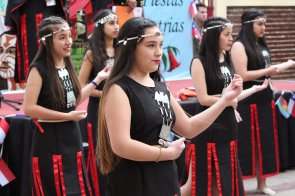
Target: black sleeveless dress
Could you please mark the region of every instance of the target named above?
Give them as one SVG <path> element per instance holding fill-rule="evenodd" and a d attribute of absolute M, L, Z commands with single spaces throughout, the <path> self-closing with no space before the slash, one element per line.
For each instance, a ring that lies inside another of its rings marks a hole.
<path fill-rule="evenodd" d="M 272 91 L 269 86 L 266 89 L 254 94 L 243 100 L 238 104 L 238 109 L 242 116 L 243 121 L 238 124 L 239 135 L 238 140 L 238 145 L 239 157 L 243 178 L 252 178 L 258 175 L 263 178 L 275 175 L 279 173 L 279 152 L 278 137 L 276 121 L 276 116 L 274 100 L 274 96 Z M 249 64 L 247 68 L 249 70 L 262 69 L 270 65 L 270 57 L 269 52 L 266 47 L 259 45 L 259 48 L 264 59 L 264 63 L 257 68 L 252 68 Z M 255 81 L 244 82 L 244 89 L 250 88 L 254 85 L 261 85 L 266 77 L 265 76 Z M 259 174 L 256 174 L 256 164 L 258 164 L 259 170 Z"/>
<path fill-rule="evenodd" d="M 121 158 L 118 164 L 111 173 L 108 174 L 107 179 L 107 195 L 110 196 L 126 195 L 131 196 L 169 196 L 180 195 L 179 188 L 177 170 L 176 165 L 174 161 L 164 161 L 156 162 L 152 161 L 148 162 L 137 161 L 133 161 Z M 155 87 L 147 87 L 140 84 L 128 77 L 125 77 L 116 83 L 123 89 L 127 96 L 128 96 L 131 108 L 131 129 L 130 133 L 132 139 L 140 141 L 149 145 L 158 145 L 159 136 L 162 125 L 162 119 L 160 110 L 155 99 L 155 91 L 162 92 L 167 95 L 170 101 L 170 93 L 164 83 L 160 82 L 155 82 Z M 175 118 L 173 110 L 172 113 L 173 122 Z"/>
<path fill-rule="evenodd" d="M 97 145 L 98 131 L 98 120 L 99 118 L 98 113 L 99 109 L 100 97 L 96 97 L 90 96 L 88 102 L 87 110 L 86 125 L 82 130 L 87 130 L 87 133 L 82 133 L 83 141 L 88 143 L 88 150 L 86 159 L 87 165 L 89 165 L 88 175 L 93 192 L 94 191 L 95 195 L 99 195 L 104 196 L 106 193 L 106 177 L 99 170 L 96 159 L 95 154 L 95 150 Z M 94 64 L 92 69 L 88 80 L 91 81 L 95 78 L 100 71 Z M 105 83 L 103 80 L 98 86 L 96 90 L 102 91 Z M 113 65 L 114 57 L 108 57 L 105 64 L 110 63 L 109 64 Z M 83 126 L 82 122 L 80 126 Z"/>
<path fill-rule="evenodd" d="M 50 196 L 55 195 L 91 195 L 91 192 L 87 177 L 83 156 L 82 142 L 79 125 L 77 121 L 53 122 L 45 122 L 39 121 L 40 126 L 39 130 L 35 131 L 33 136 L 32 155 L 32 166 L 33 186 L 32 190 L 34 195 L 46 195 Z M 43 81 L 41 90 L 38 99 L 37 104 L 44 107 L 62 112 L 68 112 L 75 110 L 76 100 L 73 90 L 71 79 L 66 69 L 57 69 L 57 73 L 60 78 L 60 83 L 65 90 L 66 96 L 66 104 L 62 107 L 57 107 L 53 106 L 47 85 L 50 80 L 46 75 L 44 67 L 42 65 L 37 67 Z"/>
<path fill-rule="evenodd" d="M 93 132 L 92 130 L 94 146 L 96 146 L 97 136 L 98 130 L 97 132 L 98 120 L 98 115 L 99 107 L 100 97 L 96 97 L 90 96 L 89 99 L 87 110 L 87 122 L 92 124 L 92 126 Z M 99 70 L 95 67 L 92 68 L 89 78 L 89 82 L 93 80 L 96 76 L 100 70 Z M 105 83 L 105 81 L 102 81 L 98 86 L 96 89 L 102 91 Z M 107 61 L 114 61 L 114 57 L 108 57 Z M 112 62 L 111 64 L 113 64 Z"/>
<path fill-rule="evenodd" d="M 187 151 L 187 165 L 188 167 L 190 158 L 192 162 L 192 195 L 205 195 L 212 196 L 212 189 L 211 185 L 214 179 L 217 185 L 219 195 L 244 195 L 244 191 L 237 153 L 237 124 L 234 113 L 234 109 L 231 107 L 227 107 L 223 111 L 209 128 L 199 135 L 192 139 Z M 208 95 L 215 95 L 222 94 L 223 89 L 230 84 L 233 77 L 234 72 L 232 68 L 229 64 L 228 58 L 225 58 L 224 62 L 220 63 L 220 68 L 221 72 L 224 77 L 222 78 L 215 77 L 214 79 L 210 79 L 205 68 L 206 82 Z M 207 109 L 209 107 L 200 105 L 197 114 Z M 211 176 L 214 175 L 215 179 Z"/>

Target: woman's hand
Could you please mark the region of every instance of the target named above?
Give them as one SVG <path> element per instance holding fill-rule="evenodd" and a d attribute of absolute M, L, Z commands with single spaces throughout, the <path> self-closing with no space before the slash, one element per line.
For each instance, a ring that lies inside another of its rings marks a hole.
<path fill-rule="evenodd" d="M 277 65 L 273 65 L 271 66 L 265 69 L 267 69 L 267 74 L 265 75 L 270 76 L 275 75 L 281 72 L 280 71 L 280 70 L 278 66 Z"/>
<path fill-rule="evenodd" d="M 79 121 L 86 118 L 87 114 L 87 112 L 85 111 L 72 111 L 68 113 L 69 117 L 69 120 L 78 121 Z"/>
<path fill-rule="evenodd" d="M 276 65 L 275 65 L 279 71 L 280 72 L 281 72 L 293 67 L 294 69 L 295 65 L 295 62 L 293 60 L 289 59 L 287 62 Z"/>
<path fill-rule="evenodd" d="M 174 160 L 178 158 L 184 149 L 185 147 L 185 143 L 184 145 L 185 138 L 182 138 L 178 139 L 174 141 L 169 144 L 168 148 L 163 149 L 166 151 L 168 158 L 167 156 L 167 160 Z"/>
<path fill-rule="evenodd" d="M 238 96 L 243 90 L 243 80 L 239 75 L 235 74 L 233 79 L 231 83 L 228 86 L 228 87 L 223 90 L 222 96 L 228 103 L 228 105 L 231 105 Z"/>
<path fill-rule="evenodd" d="M 254 88 L 255 92 L 258 92 L 267 88 L 269 84 L 269 82 L 266 78 L 263 83 L 264 84 L 258 85 L 253 85 L 252 87 Z"/>
<path fill-rule="evenodd" d="M 295 61 L 294 61 L 290 59 L 287 61 L 291 63 L 293 68 L 295 68 Z"/>
<path fill-rule="evenodd" d="M 98 84 L 102 81 L 108 78 L 110 74 L 112 69 L 111 68 L 113 67 L 109 66 L 106 66 L 105 68 L 98 73 L 95 79 L 97 84 Z"/>
<path fill-rule="evenodd" d="M 238 98 L 234 98 L 236 99 L 233 99 L 231 103 L 229 105 L 233 107 L 235 109 L 237 109 L 238 103 Z"/>

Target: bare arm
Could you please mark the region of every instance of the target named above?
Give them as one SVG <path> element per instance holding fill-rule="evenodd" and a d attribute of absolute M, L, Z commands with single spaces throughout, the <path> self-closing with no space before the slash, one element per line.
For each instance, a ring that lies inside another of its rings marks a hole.
<path fill-rule="evenodd" d="M 88 83 L 88 79 L 93 66 L 92 62 L 90 62 L 92 58 L 92 54 L 90 50 L 88 50 L 83 60 L 82 65 L 79 76 L 79 80 L 81 84 L 82 88 L 81 98 L 79 104 L 81 103 L 87 98 L 91 95 L 91 96 L 95 96 L 97 97 L 101 96 L 101 91 L 97 90 L 95 85 L 91 83 Z M 105 67 L 104 69 L 100 71 L 94 79 L 93 81 L 98 85 L 104 80 L 107 79 L 111 71 L 111 67 Z"/>
<path fill-rule="evenodd" d="M 254 85 L 250 88 L 242 91 L 242 92 L 238 97 L 238 101 L 240 101 L 255 93 L 260 91 L 266 88 L 267 88 L 267 87 L 269 84 L 268 80 L 266 78 L 262 85 Z"/>
<path fill-rule="evenodd" d="M 207 90 L 205 75 L 204 69 L 200 60 L 196 58 L 196 59 L 193 60 L 191 68 L 192 81 L 195 88 L 198 100 L 201 105 L 206 106 L 210 106 L 212 105 L 219 100 L 219 97 L 210 95 L 208 95 Z"/>
<path fill-rule="evenodd" d="M 111 147 L 114 153 L 121 157 L 131 160 L 142 161 L 155 161 L 160 157 L 159 161 L 168 160 L 174 160 L 179 156 L 184 148 L 184 138 L 172 142 L 168 148 L 164 148 L 161 150 L 157 147 L 145 144 L 139 141 L 133 140 L 130 136 L 131 110 L 130 103 L 126 94 L 118 85 L 113 85 L 106 94 L 104 108 L 107 127 L 110 139 Z M 176 101 L 172 95 L 171 98 L 171 103 L 176 115 L 176 123 L 174 127 L 179 133 L 187 137 L 193 137 L 200 133 L 209 126 L 228 104 L 240 94 L 242 83 L 240 80 L 234 80 L 225 92 L 225 95 L 220 98 L 214 105 L 204 112 L 195 116 L 190 119 L 188 118 L 180 106 Z"/>
<path fill-rule="evenodd" d="M 295 62 L 293 60 L 289 59 L 289 60 L 283 63 L 277 64 L 272 66 L 276 66 L 279 70 L 279 72 L 280 72 L 284 71 L 290 68 L 295 68 Z"/>
<path fill-rule="evenodd" d="M 181 107 L 172 95 L 171 98 L 171 104 L 175 113 L 176 117 L 176 121 L 173 129 L 179 134 L 183 136 L 188 138 L 192 138 L 196 136 L 202 132 L 211 125 L 224 109 L 226 107 L 232 104 L 233 100 L 237 98 L 237 96 L 241 93 L 242 89 L 242 81 L 240 77 L 237 79 L 234 78 L 230 85 L 225 89 L 222 97 L 209 108 L 202 112 L 190 118 L 186 115 Z"/>
<path fill-rule="evenodd" d="M 86 113 L 83 111 L 75 111 L 68 113 L 59 112 L 54 110 L 48 109 L 44 107 L 37 105 L 37 101 L 39 96 L 42 85 L 42 78 L 36 68 L 32 68 L 28 77 L 25 91 L 23 107 L 25 115 L 29 116 L 33 118 L 37 118 L 47 120 L 80 120 L 86 117 Z"/>
<path fill-rule="evenodd" d="M 78 78 L 82 89 L 83 88 L 89 83 L 89 77 L 91 72 L 93 68 L 93 63 L 92 52 L 89 50 L 87 50 L 83 59 L 81 67 Z M 90 96 L 97 97 L 101 96 L 101 92 L 95 89 L 91 92 Z"/>
<path fill-rule="evenodd" d="M 231 52 L 231 59 L 236 73 L 242 77 L 244 81 L 248 81 L 255 80 L 264 76 L 269 76 L 274 75 L 279 73 L 279 70 L 277 66 L 271 66 L 267 68 L 257 70 L 249 71 L 247 69 L 248 57 L 247 57 L 245 49 L 242 43 L 240 42 L 235 42 L 232 47 Z"/>
<path fill-rule="evenodd" d="M 104 108 L 107 126 L 111 144 L 111 147 L 114 153 L 121 157 L 131 160 L 142 161 L 154 161 L 158 159 L 160 154 L 160 151 L 158 147 L 149 145 L 136 140 L 133 140 L 130 136 L 130 132 L 131 112 L 130 103 L 128 98 L 124 91 L 117 85 L 113 85 L 110 89 L 106 96 Z M 184 137 L 174 142 L 167 148 L 163 148 L 161 151 L 160 161 L 165 160 L 172 160 L 177 158 L 180 154 L 184 148 Z"/>

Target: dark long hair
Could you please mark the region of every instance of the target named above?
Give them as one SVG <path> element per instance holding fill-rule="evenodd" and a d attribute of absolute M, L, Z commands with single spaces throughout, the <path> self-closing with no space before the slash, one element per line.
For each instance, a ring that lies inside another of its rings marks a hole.
<path fill-rule="evenodd" d="M 89 48 L 92 52 L 93 63 L 92 61 L 92 63 L 97 72 L 101 71 L 105 66 L 105 63 L 108 58 L 105 42 L 104 35 L 105 37 L 104 30 L 104 24 L 98 23 L 95 27 L 93 31 L 92 35 L 89 41 Z M 100 10 L 95 16 L 94 19 L 94 23 L 106 16 L 110 15 L 111 14 L 115 14 L 110 10 L 106 9 L 102 9 L 104 10 Z M 116 43 L 116 38 L 113 43 L 114 48 Z"/>
<path fill-rule="evenodd" d="M 200 47 L 199 56 L 198 56 L 203 65 L 205 72 L 210 74 L 206 74 L 206 80 L 211 78 L 211 80 L 217 77 L 222 79 L 224 77 L 221 72 L 219 66 L 220 49 L 219 44 L 220 35 L 223 30 L 223 26 L 207 30 L 203 35 Z M 205 29 L 209 27 L 212 27 L 216 25 L 223 25 L 230 22 L 226 19 L 222 17 L 211 17 L 205 21 L 203 27 Z M 226 57 L 229 57 L 228 52 L 225 53 L 227 53 Z"/>
<path fill-rule="evenodd" d="M 204 3 L 200 2 L 201 3 L 195 3 L 196 8 L 199 12 L 199 8 L 202 7 L 207 8 L 207 7 Z"/>
<path fill-rule="evenodd" d="M 46 81 L 43 81 L 45 86 L 48 86 L 48 90 L 52 96 L 51 99 L 54 107 L 58 107 L 57 108 L 65 106 L 66 102 L 65 96 L 66 96 L 63 88 L 60 84 L 60 80 L 55 67 L 56 63 L 54 62 L 53 53 L 54 49 L 53 48 L 53 36 L 49 36 L 43 41 L 40 40 L 40 46 L 35 57 L 31 63 L 30 68 L 34 67 L 38 65 L 44 67 L 45 72 L 44 77 L 46 77 Z M 59 28 L 58 26 L 62 24 L 69 24 L 65 20 L 59 17 L 53 16 L 49 16 L 51 17 L 46 18 L 40 23 L 38 27 L 39 31 L 38 33 L 39 39 L 46 35 L 58 30 Z M 80 87 L 77 76 L 74 69 L 73 65 L 69 57 L 64 57 L 65 67 L 69 73 L 72 81 L 73 89 L 75 95 L 77 99 L 78 104 L 80 97 Z"/>
<path fill-rule="evenodd" d="M 257 43 L 267 48 L 268 49 L 267 44 L 266 46 L 265 36 L 262 37 L 257 39 L 255 34 L 253 30 L 253 22 L 247 23 L 243 23 L 247 21 L 253 20 L 260 17 L 266 17 L 264 13 L 262 11 L 254 9 L 251 9 L 244 12 L 241 17 L 242 27 L 236 39 L 239 41 L 241 41 L 245 48 L 246 53 L 248 58 L 248 67 L 252 69 L 257 69 L 260 65 L 264 63 L 263 57 L 258 47 L 257 48 Z"/>
<path fill-rule="evenodd" d="M 136 39 L 128 41 L 125 45 L 121 43 L 116 47 L 115 60 L 113 68 L 111 73 L 104 87 L 103 93 L 99 109 L 99 132 L 98 143 L 96 151 L 97 152 L 100 165 L 101 172 L 106 174 L 112 171 L 119 159 L 113 152 L 111 148 L 110 141 L 106 124 L 105 120 L 104 111 L 105 96 L 108 92 L 111 86 L 124 77 L 128 75 L 135 59 L 135 50 L 137 46 L 143 39 L 139 43 Z M 145 18 L 135 17 L 136 18 L 129 19 L 121 28 L 119 33 L 118 40 L 122 40 L 133 37 L 139 36 L 144 34 L 145 29 L 157 26 L 155 22 L 151 20 Z M 156 81 L 161 80 L 161 75 L 158 68 L 158 70 L 150 74 L 152 78 Z"/>

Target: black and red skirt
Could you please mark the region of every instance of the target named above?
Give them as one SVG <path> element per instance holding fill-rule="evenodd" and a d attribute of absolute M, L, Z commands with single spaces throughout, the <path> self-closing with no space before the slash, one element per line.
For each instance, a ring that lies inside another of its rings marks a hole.
<path fill-rule="evenodd" d="M 239 163 L 237 157 L 237 144 L 236 140 L 232 140 L 232 141 L 224 143 L 213 143 L 207 142 L 191 143 L 188 147 L 186 153 L 186 161 L 187 171 L 189 171 L 189 165 L 191 160 L 192 164 L 192 187 L 191 192 L 193 196 L 202 195 L 212 196 L 212 185 L 213 183 L 217 185 L 218 195 L 224 195 L 241 196 L 245 195 L 241 174 Z"/>
<path fill-rule="evenodd" d="M 83 157 L 83 152 L 81 136 L 78 122 L 72 121 L 68 121 L 64 122 L 56 122 L 52 123 L 46 122 L 40 122 L 40 125 L 44 131 L 36 131 L 33 137 L 32 160 L 33 194 L 36 195 L 91 195 L 91 190 L 89 185 Z"/>
<path fill-rule="evenodd" d="M 275 107 L 274 100 L 269 102 L 263 103 L 239 104 L 238 111 L 243 115 L 242 117 L 243 121 L 238 124 L 238 147 L 239 159 L 241 167 L 243 178 L 252 178 L 258 175 L 262 178 L 270 177 L 279 173 L 280 166 L 279 159 L 279 147 L 278 140 L 277 125 Z M 256 175 L 256 168 L 258 168 L 259 173 Z"/>

